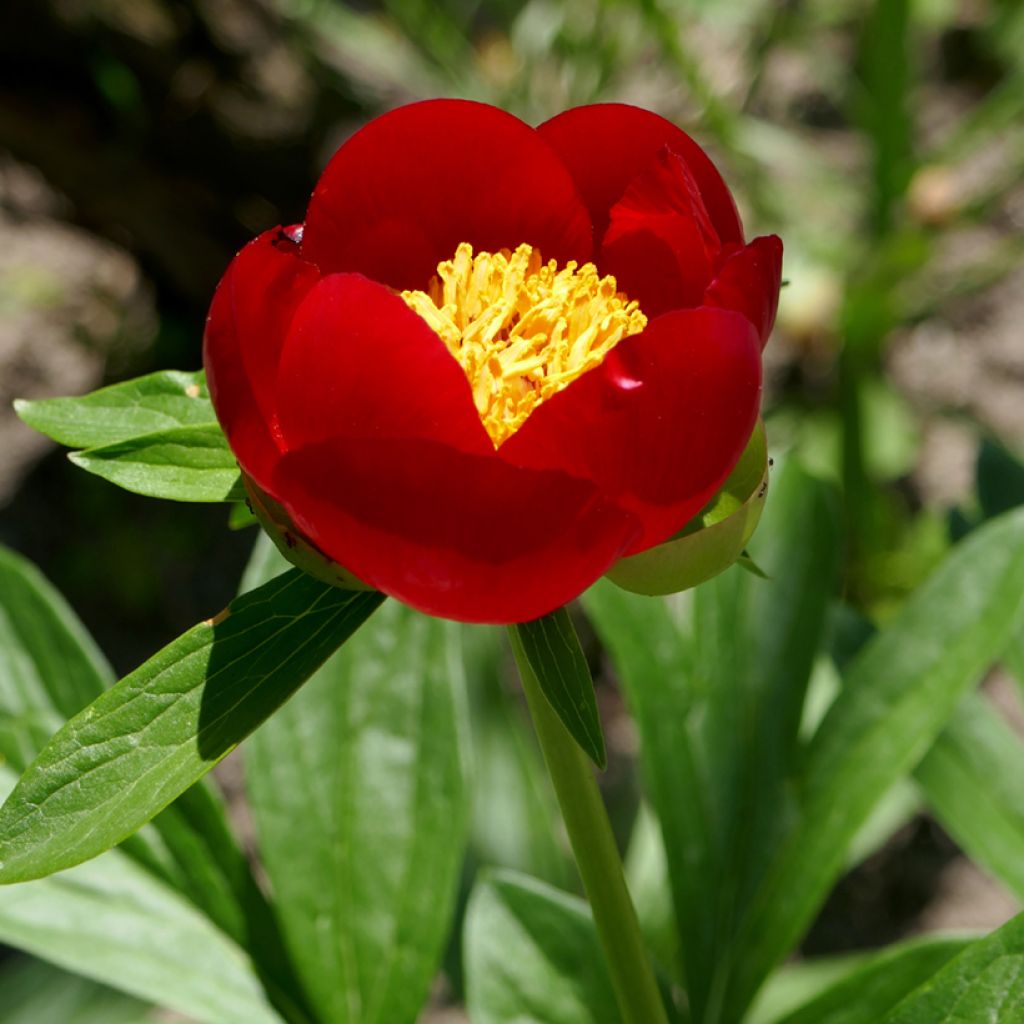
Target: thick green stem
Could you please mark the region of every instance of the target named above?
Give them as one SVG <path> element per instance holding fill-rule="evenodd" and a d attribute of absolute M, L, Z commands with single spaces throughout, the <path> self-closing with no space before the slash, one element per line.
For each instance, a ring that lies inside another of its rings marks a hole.
<path fill-rule="evenodd" d="M 606 959 L 624 1024 L 667 1024 L 667 1018 L 640 930 L 638 919 L 626 886 L 621 860 L 590 762 L 563 725 L 543 693 L 534 670 L 525 654 L 516 626 L 510 626 L 509 633 L 531 716 L 560 807 Z"/>

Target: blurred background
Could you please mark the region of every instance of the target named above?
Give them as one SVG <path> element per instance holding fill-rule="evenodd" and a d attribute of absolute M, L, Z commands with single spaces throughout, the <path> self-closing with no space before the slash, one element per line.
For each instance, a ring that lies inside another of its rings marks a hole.
<path fill-rule="evenodd" d="M 318 172 L 345 136 L 388 107 L 428 96 L 465 96 L 498 104 L 535 123 L 573 104 L 616 98 L 650 108 L 680 123 L 709 150 L 736 194 L 749 235 L 776 231 L 786 242 L 785 285 L 775 335 L 768 348 L 766 411 L 772 448 L 792 450 L 843 488 L 846 521 L 845 599 L 882 622 L 957 539 L 985 518 L 1024 499 L 1024 5 L 1017 0 L 400 0 L 351 4 L 321 0 L 1 0 L 0 31 L 0 540 L 34 559 L 70 600 L 118 669 L 126 672 L 189 625 L 225 605 L 235 589 L 254 534 L 226 530 L 226 508 L 174 506 L 134 497 L 80 471 L 14 418 L 9 400 L 79 392 L 154 369 L 198 367 L 205 310 L 220 275 L 237 248 L 266 227 L 300 220 Z M 937 923 L 994 928 L 1014 907 L 963 860 L 933 822 L 918 817 L 842 885 L 807 943 L 816 953 L 876 944 Z M 609 795 L 634 789 L 630 729 L 611 686 L 603 686 L 610 740 L 619 753 L 609 777 Z M 989 686 L 1013 719 L 1024 722 L 1011 688 L 995 678 Z M 566 882 L 561 862 L 546 875 Z"/>

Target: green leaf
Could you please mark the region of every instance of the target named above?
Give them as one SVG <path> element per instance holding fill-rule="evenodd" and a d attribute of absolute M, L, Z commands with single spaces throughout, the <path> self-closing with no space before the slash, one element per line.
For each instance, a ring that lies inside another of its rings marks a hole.
<path fill-rule="evenodd" d="M 458 627 L 390 602 L 355 641 L 328 661 L 295 698 L 255 733 L 246 748 L 245 769 L 260 853 L 273 890 L 286 941 L 320 1019 L 345 1024 L 413 1024 L 426 1000 L 450 927 L 468 827 L 468 796 L 464 779 L 465 709 Z"/>
<path fill-rule="evenodd" d="M 19 958 L 8 962 L 0 972 L 0 1019 L 6 1024 L 154 1024 L 155 1020 L 150 1007 L 142 1001 L 89 980 L 58 969 L 40 960 Z"/>
<path fill-rule="evenodd" d="M 619 560 L 607 574 L 608 578 L 624 589 L 640 594 L 657 595 L 676 593 L 710 579 L 744 556 L 744 549 L 760 520 L 768 488 L 769 466 L 766 436 L 763 423 L 759 421 L 745 450 L 726 482 L 705 509 L 674 538 L 638 554 Z M 761 572 L 748 556 L 743 563 L 756 574 Z"/>
<path fill-rule="evenodd" d="M 739 1016 L 771 967 L 792 948 L 842 869 L 850 840 L 891 786 L 920 760 L 953 713 L 958 702 L 1003 649 L 1024 607 L 1024 510 L 991 521 L 959 544 L 935 574 L 915 593 L 891 625 L 868 642 L 850 665 L 842 692 L 830 708 L 808 748 L 800 771 L 799 818 L 779 849 L 762 886 L 750 901 L 735 948 L 734 974 L 728 986 L 725 1016 Z"/>
<path fill-rule="evenodd" d="M 604 584 L 584 595 L 584 605 L 610 652 L 640 732 L 642 764 L 648 792 L 662 827 L 690 996 L 697 1020 L 716 995 L 739 914 L 763 875 L 773 851 L 797 813 L 789 780 L 795 761 L 803 698 L 825 625 L 825 611 L 835 585 L 839 529 L 834 493 L 790 460 L 778 470 L 752 552 L 771 578 L 764 581 L 736 566 L 692 592 L 667 601 L 634 598 Z"/>
<path fill-rule="evenodd" d="M 0 753 L 12 767 L 21 772 L 55 731 L 109 686 L 114 676 L 102 655 L 67 603 L 34 566 L 10 550 L 0 547 Z"/>
<path fill-rule="evenodd" d="M 118 851 L 110 851 L 100 858 L 49 878 L 0 889 L 0 940 L 69 970 L 178 1011 L 206 1024 L 280 1024 L 281 1019 L 269 1005 L 246 955 L 189 902 Z M 11 780 L 8 773 L 1 774 L 5 790 Z"/>
<path fill-rule="evenodd" d="M 598 768 L 604 769 L 607 762 L 604 738 L 597 706 L 592 677 L 568 611 L 562 608 L 542 618 L 513 626 L 524 652 L 546 698 L 568 731 Z"/>
<path fill-rule="evenodd" d="M 915 770 L 915 777 L 938 820 L 973 861 L 996 877 L 1024 903 L 1024 744 L 1008 723 L 983 697 L 972 694 L 962 700 L 954 716 Z"/>
<path fill-rule="evenodd" d="M 876 1024 L 909 993 L 926 981 L 969 945 L 971 940 L 963 937 L 929 937 L 894 946 L 869 959 L 826 990 L 792 1012 L 777 1020 L 777 1024 Z"/>
<path fill-rule="evenodd" d="M 1024 916 L 1020 915 L 987 938 L 974 942 L 882 1019 L 881 1024 L 1019 1024 L 1024 1016 Z"/>
<path fill-rule="evenodd" d="M 14 402 L 15 410 L 25 423 L 63 445 L 74 448 L 89 448 L 109 445 L 180 427 L 216 425 L 217 419 L 211 403 L 203 372 L 162 371 L 100 389 L 84 396 Z"/>
<path fill-rule="evenodd" d="M 76 465 L 134 493 L 169 500 L 199 502 L 238 501 L 245 496 L 236 460 L 220 427 L 213 424 L 171 429 L 69 454 L 70 460 Z"/>
<path fill-rule="evenodd" d="M 33 760 L 54 732 L 113 683 L 113 674 L 76 616 L 54 589 L 31 564 L 9 551 L 0 547 L 0 753 L 20 772 Z M 229 829 L 222 804 L 211 789 L 197 783 L 128 841 L 124 851 L 159 877 L 177 887 L 227 933 L 240 942 L 250 935 L 259 935 L 275 954 L 267 957 L 272 974 L 283 959 L 277 955 L 269 913 L 244 856 Z"/>
<path fill-rule="evenodd" d="M 615 996 L 604 967 L 604 958 L 587 904 L 530 878 L 503 872 L 485 875 L 476 884 L 466 914 L 464 939 L 467 1007 L 472 1024 L 521 1024 L 526 1021 L 543 1021 L 547 1024 L 616 1024 L 620 1021 Z"/>
<path fill-rule="evenodd" d="M 188 631 L 96 700 L 62 728 L 32 764 L 0 812 L 0 882 L 25 881 L 84 861 L 123 840 L 202 776 L 301 686 L 313 671 L 362 624 L 383 599 L 379 594 L 348 592 L 329 587 L 293 570 L 232 603 L 226 614 Z"/>
<path fill-rule="evenodd" d="M 473 682 L 469 692 L 473 774 L 472 847 L 476 858 L 483 863 L 522 872 L 567 889 L 576 877 L 551 783 L 522 706 L 502 676 L 507 645 L 503 629 L 476 627 L 461 631 L 466 676 Z"/>

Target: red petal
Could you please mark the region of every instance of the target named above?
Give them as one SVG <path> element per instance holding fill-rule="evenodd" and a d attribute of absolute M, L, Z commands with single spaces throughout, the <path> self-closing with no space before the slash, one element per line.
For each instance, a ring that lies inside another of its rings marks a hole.
<path fill-rule="evenodd" d="M 323 174 L 310 203 L 303 246 L 304 255 L 326 271 L 355 271 L 399 289 L 425 287 L 440 261 L 451 258 L 459 242 L 468 241 L 478 250 L 497 251 L 527 242 L 539 247 L 545 259 L 585 261 L 592 254 L 591 224 L 569 172 L 549 146 L 527 124 L 494 107 L 469 101 L 433 100 L 402 107 L 371 121 L 338 150 Z"/>
<path fill-rule="evenodd" d="M 696 181 L 682 157 L 667 149 L 662 149 L 645 171 L 633 179 L 623 196 L 611 209 L 609 226 L 603 240 L 599 262 L 602 272 L 614 274 L 620 288 L 638 303 L 650 319 L 673 309 L 700 305 L 722 246 L 702 200 Z"/>
<path fill-rule="evenodd" d="M 671 122 L 647 110 L 623 104 L 597 104 L 571 109 L 542 124 L 537 130 L 556 150 L 573 175 L 594 224 L 595 238 L 600 238 L 608 224 L 609 210 L 622 196 L 631 181 L 647 167 L 661 149 L 666 146 L 685 159 L 697 182 L 705 205 L 722 243 L 743 242 L 743 230 L 732 196 L 714 165 L 697 143 Z"/>
<path fill-rule="evenodd" d="M 704 300 L 706 305 L 738 310 L 747 317 L 758 332 L 762 347 L 766 343 L 774 324 L 779 299 L 783 248 L 781 241 L 776 235 L 759 237 L 724 261 L 715 279 L 709 287 Z"/>
<path fill-rule="evenodd" d="M 503 623 L 529 620 L 550 612 L 578 595 L 611 565 L 636 532 L 636 520 L 599 496 L 594 487 L 560 472 L 517 469 L 492 456 L 469 455 L 429 440 L 343 440 L 309 446 L 285 456 L 279 467 L 276 486 L 295 525 L 323 551 L 367 583 L 428 614 L 465 621 Z"/>
<path fill-rule="evenodd" d="M 232 448 L 245 470 L 266 489 L 273 465 L 280 452 L 274 410 L 274 386 L 280 354 L 296 307 L 320 277 L 316 268 L 298 257 L 298 248 L 287 229 L 276 228 L 257 237 L 235 257 L 217 288 L 208 317 L 204 339 L 204 363 L 214 406 Z"/>
<path fill-rule="evenodd" d="M 290 449 L 336 438 L 430 438 L 463 450 L 490 455 L 494 449 L 473 404 L 471 389 L 464 372 L 435 332 L 397 296 L 384 287 L 357 274 L 336 274 L 323 278 L 298 308 L 281 360 L 277 383 L 277 410 L 282 433 Z"/>
<path fill-rule="evenodd" d="M 703 307 L 672 312 L 652 322 L 644 332 L 624 340 L 595 368 L 538 408 L 498 452 L 510 462 L 535 468 L 561 468 L 594 482 L 613 501 L 637 515 L 644 529 L 628 553 L 645 549 L 673 535 L 705 505 L 730 472 L 750 436 L 758 414 L 761 377 L 759 351 L 754 330 L 743 316 L 728 311 Z"/>

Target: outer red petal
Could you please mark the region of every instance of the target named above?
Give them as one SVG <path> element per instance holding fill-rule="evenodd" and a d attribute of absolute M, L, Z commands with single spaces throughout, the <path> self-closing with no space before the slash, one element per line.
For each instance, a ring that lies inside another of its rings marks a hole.
<path fill-rule="evenodd" d="M 624 340 L 595 368 L 538 408 L 498 452 L 507 461 L 536 468 L 561 468 L 595 482 L 610 499 L 637 515 L 644 528 L 627 553 L 643 550 L 674 534 L 707 503 L 731 470 L 749 438 L 758 414 L 761 378 L 758 340 L 751 324 L 740 313 L 703 307 L 669 313 L 652 322 L 644 332 Z"/>
<path fill-rule="evenodd" d="M 295 524 L 323 551 L 367 583 L 429 614 L 471 622 L 507 623 L 540 617 L 577 596 L 613 563 L 638 530 L 634 518 L 600 496 L 595 487 L 560 472 L 517 469 L 492 456 L 469 455 L 429 440 L 343 440 L 309 446 L 284 456 L 275 483 Z"/>
<path fill-rule="evenodd" d="M 296 307 L 320 278 L 316 268 L 298 257 L 298 248 L 286 231 L 278 227 L 257 237 L 235 257 L 217 288 L 208 317 L 204 338 L 204 363 L 214 406 L 232 448 L 244 468 L 262 486 L 268 489 L 272 467 L 278 456 L 280 445 L 274 410 L 274 388 L 279 357 Z"/>
<path fill-rule="evenodd" d="M 759 237 L 724 261 L 716 277 L 707 290 L 705 304 L 739 311 L 749 319 L 757 331 L 763 348 L 768 339 L 775 321 L 780 292 L 783 246 L 777 235 Z"/>
<path fill-rule="evenodd" d="M 463 450 L 492 456 L 493 446 L 476 412 L 466 375 L 440 339 L 416 313 L 388 289 L 358 274 L 335 274 L 324 278 L 310 291 L 296 313 L 281 360 L 277 381 L 277 409 L 282 435 L 290 449 L 336 438 L 423 438 L 442 442 Z"/>
<path fill-rule="evenodd" d="M 620 288 L 638 303 L 650 319 L 673 309 L 700 305 L 721 248 L 721 243 L 702 200 L 696 180 L 682 157 L 666 148 L 657 154 L 648 167 L 634 178 L 619 201 L 611 209 L 609 226 L 602 243 L 599 260 L 602 272 L 614 274 Z"/>
<path fill-rule="evenodd" d="M 549 145 L 528 125 L 509 114 L 488 105 L 462 100 L 436 100 L 407 105 L 375 119 L 351 137 L 336 153 L 321 178 L 309 206 L 302 252 L 326 272 L 355 271 L 396 288 L 423 288 L 441 260 L 451 258 L 459 242 L 469 241 L 475 248 L 494 251 L 527 242 L 539 247 L 545 259 L 585 261 L 592 253 L 592 226 L 569 172 Z"/>
<path fill-rule="evenodd" d="M 555 149 L 572 173 L 593 221 L 596 238 L 600 239 L 608 224 L 609 210 L 621 197 L 632 180 L 647 167 L 665 145 L 685 159 L 697 182 L 705 205 L 722 243 L 743 243 L 743 230 L 733 198 L 717 169 L 698 144 L 671 122 L 647 110 L 623 104 L 596 104 L 571 109 L 542 124 L 537 130 Z"/>

